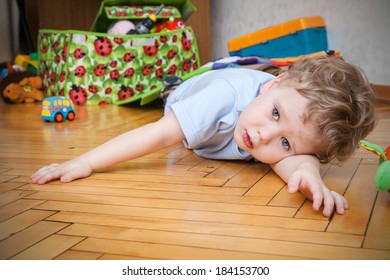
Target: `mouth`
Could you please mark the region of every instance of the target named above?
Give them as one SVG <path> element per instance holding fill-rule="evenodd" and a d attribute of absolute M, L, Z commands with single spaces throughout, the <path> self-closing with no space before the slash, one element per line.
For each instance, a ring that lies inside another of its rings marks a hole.
<path fill-rule="evenodd" d="M 250 137 L 246 130 L 245 131 L 242 138 L 243 138 L 243 141 L 246 147 L 250 149 L 254 149 L 252 148 L 254 147 Z"/>

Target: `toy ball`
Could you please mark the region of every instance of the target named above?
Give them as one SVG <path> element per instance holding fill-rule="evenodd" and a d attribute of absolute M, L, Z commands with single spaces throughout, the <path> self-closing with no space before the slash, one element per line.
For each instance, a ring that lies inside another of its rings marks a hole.
<path fill-rule="evenodd" d="M 70 121 L 74 120 L 76 116 L 73 103 L 70 98 L 59 96 L 53 96 L 45 98 L 42 102 L 42 106 L 41 117 L 44 121 L 53 122 L 61 122 L 66 119 Z"/>
<path fill-rule="evenodd" d="M 109 27 L 108 32 L 109 34 L 118 35 L 126 35 L 131 30 L 135 30 L 135 26 L 131 21 L 127 20 L 122 20 L 115 22 Z"/>
<path fill-rule="evenodd" d="M 186 26 L 185 22 L 181 19 L 176 19 L 172 17 L 170 17 L 169 21 L 165 21 L 161 22 L 156 25 L 156 32 L 160 32 L 166 30 L 172 31 L 173 30 L 182 29 L 186 27 Z"/>
<path fill-rule="evenodd" d="M 390 146 L 385 150 L 382 149 L 382 147 L 364 140 L 361 140 L 359 144 L 363 148 L 378 155 L 379 157 L 379 164 L 378 169 L 375 176 L 375 184 L 376 188 L 380 191 L 386 191 L 390 192 Z"/>

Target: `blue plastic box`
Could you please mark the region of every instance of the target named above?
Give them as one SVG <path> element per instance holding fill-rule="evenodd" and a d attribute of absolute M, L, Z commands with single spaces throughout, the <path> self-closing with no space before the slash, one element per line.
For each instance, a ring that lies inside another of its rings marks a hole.
<path fill-rule="evenodd" d="M 231 56 L 258 56 L 266 58 L 279 58 L 303 55 L 326 50 L 328 49 L 327 40 L 327 34 L 324 22 L 322 18 L 318 16 L 301 18 L 264 29 L 233 39 L 228 42 L 229 52 Z"/>

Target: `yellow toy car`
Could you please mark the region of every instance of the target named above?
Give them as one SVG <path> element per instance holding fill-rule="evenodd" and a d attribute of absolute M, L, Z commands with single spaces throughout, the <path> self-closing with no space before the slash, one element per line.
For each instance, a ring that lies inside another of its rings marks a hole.
<path fill-rule="evenodd" d="M 70 98 L 59 96 L 53 96 L 46 98 L 42 101 L 42 105 L 41 118 L 46 121 L 50 121 L 61 122 L 68 118 L 69 122 L 74 120 L 76 116 L 73 103 Z"/>

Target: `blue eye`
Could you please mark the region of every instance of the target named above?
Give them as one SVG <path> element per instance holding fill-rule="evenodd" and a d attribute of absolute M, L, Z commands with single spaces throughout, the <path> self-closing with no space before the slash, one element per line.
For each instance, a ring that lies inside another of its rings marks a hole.
<path fill-rule="evenodd" d="M 283 148 L 287 150 L 287 152 L 290 148 L 290 144 L 288 140 L 286 139 L 288 138 L 283 137 L 282 136 L 281 141 Z M 272 117 L 277 121 L 279 121 L 280 115 L 278 109 L 274 107 L 272 110 Z"/>
<path fill-rule="evenodd" d="M 284 149 L 288 150 L 290 149 L 290 145 L 288 140 L 284 137 L 282 137 L 281 140 L 283 148 L 286 148 Z"/>
<path fill-rule="evenodd" d="M 277 108 L 273 108 L 272 111 L 272 116 L 273 116 L 275 120 L 279 120 L 279 112 Z"/>

